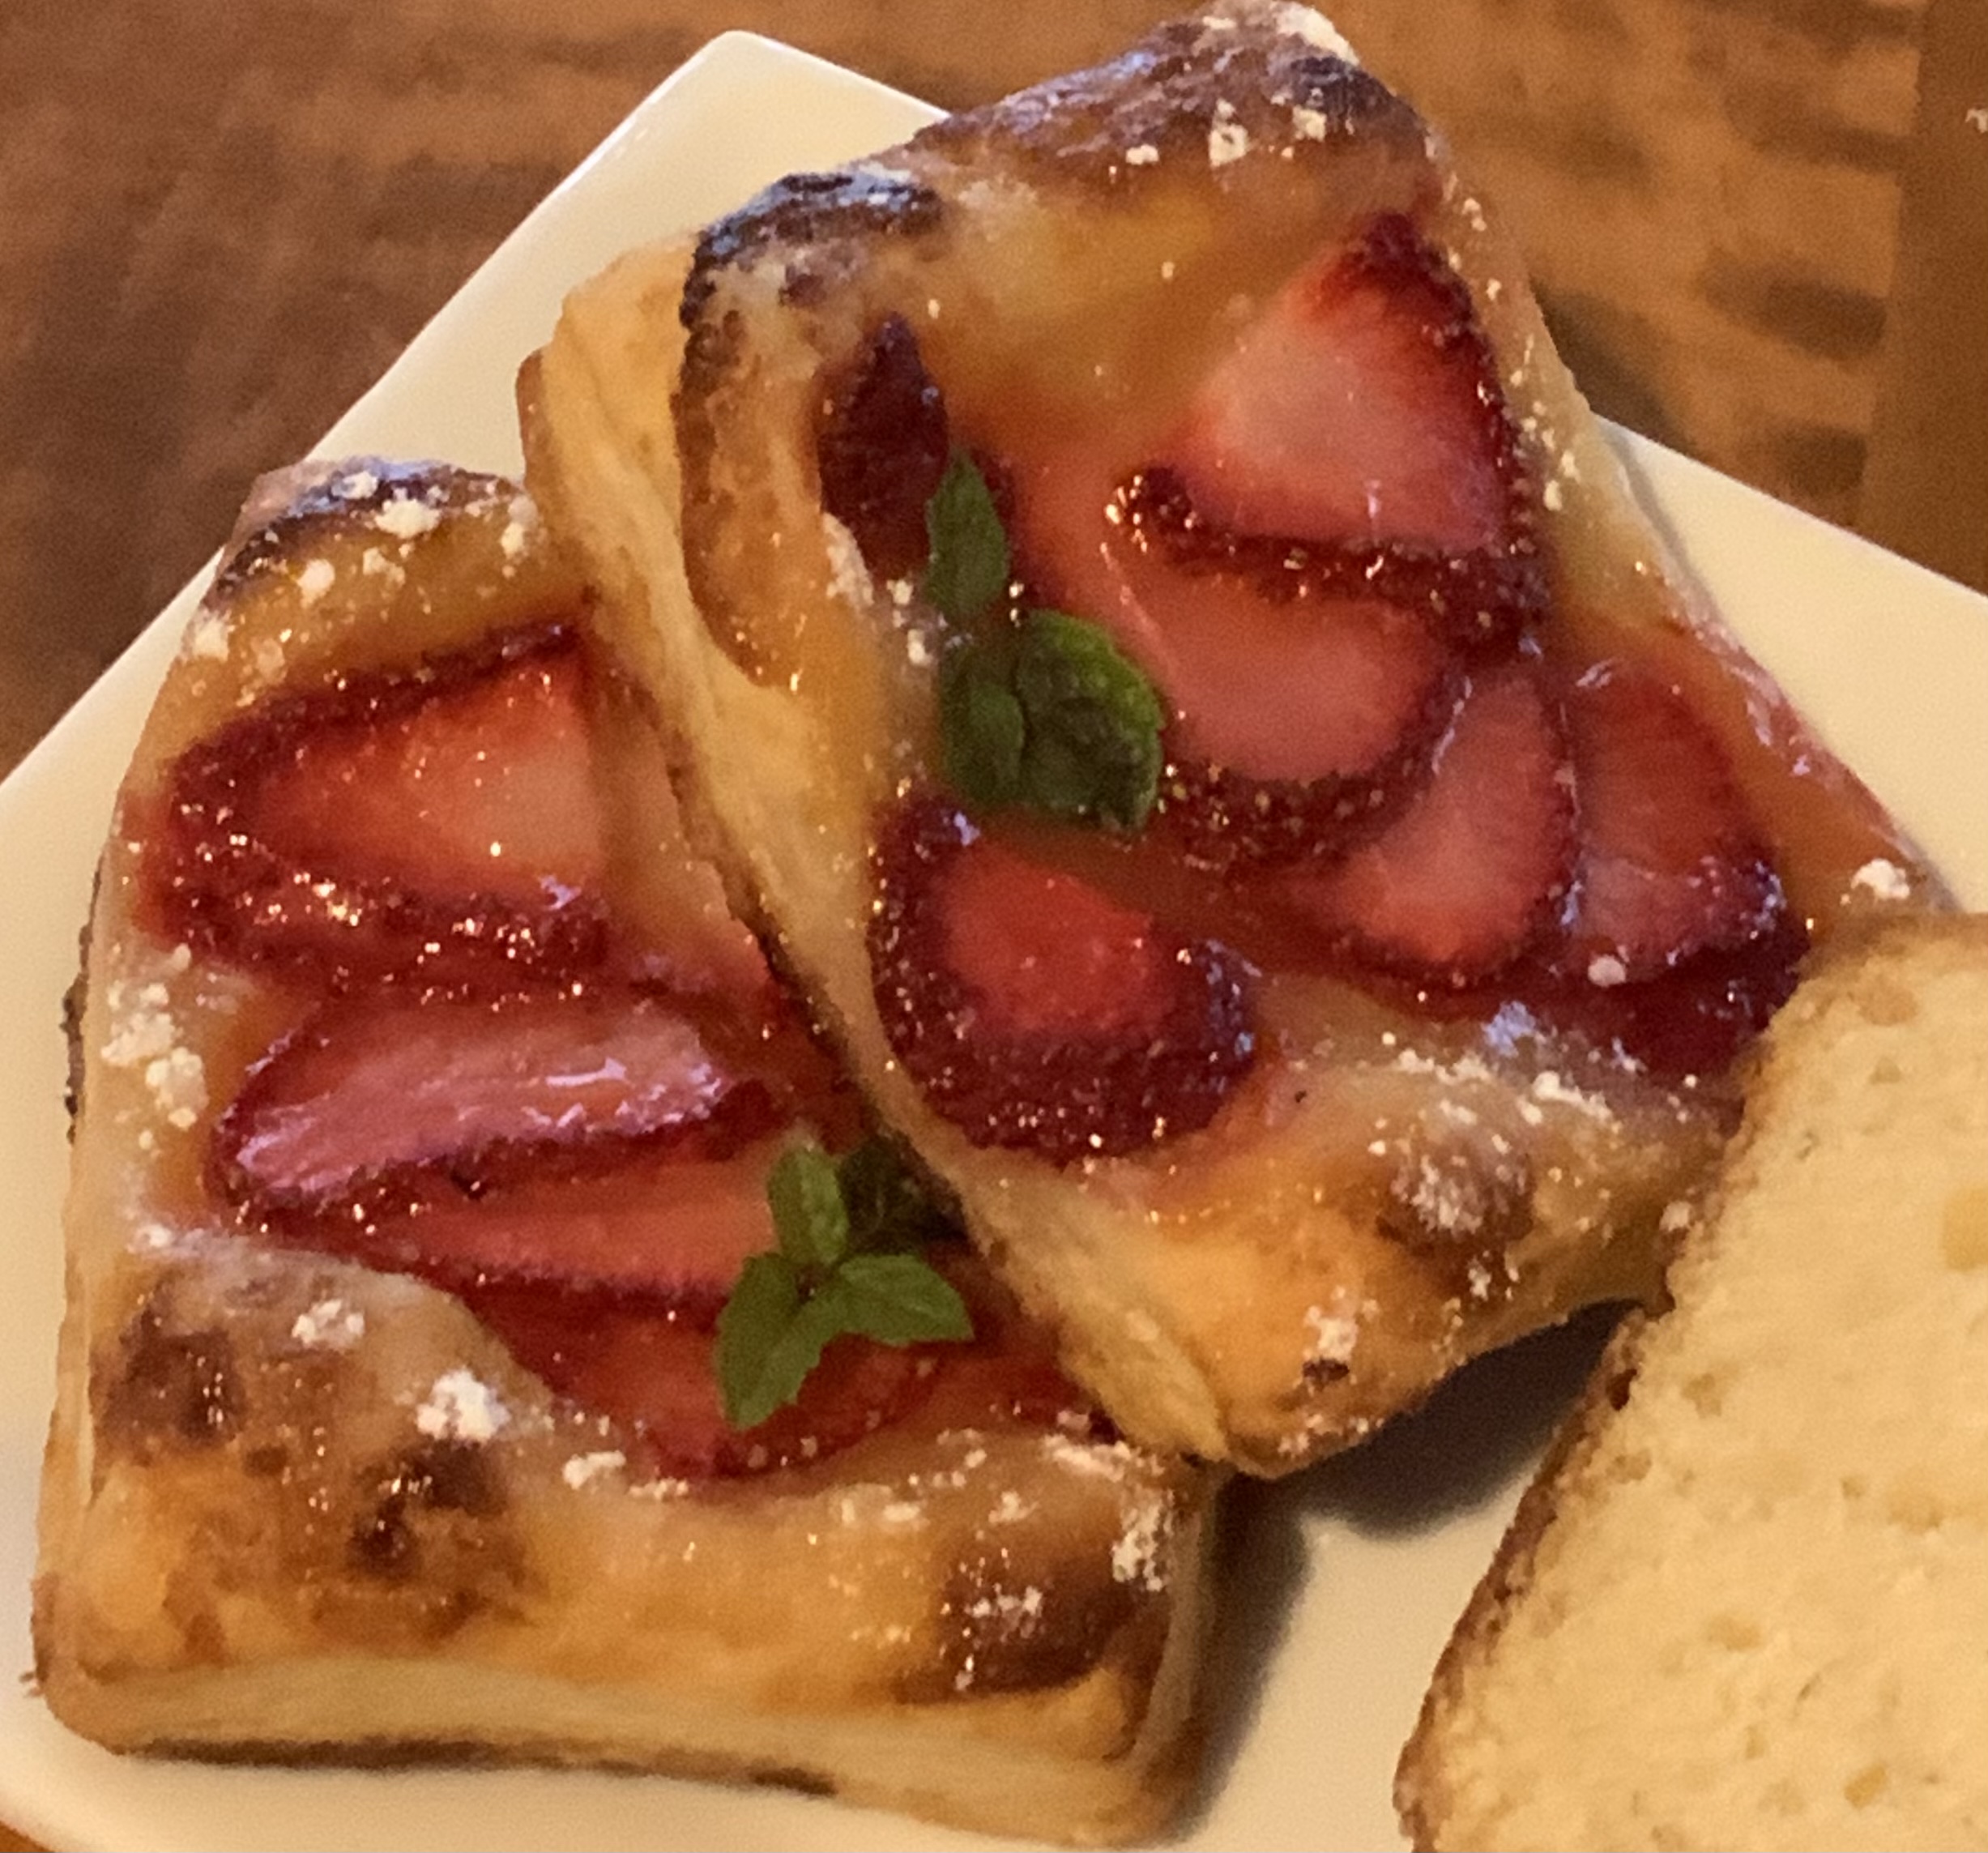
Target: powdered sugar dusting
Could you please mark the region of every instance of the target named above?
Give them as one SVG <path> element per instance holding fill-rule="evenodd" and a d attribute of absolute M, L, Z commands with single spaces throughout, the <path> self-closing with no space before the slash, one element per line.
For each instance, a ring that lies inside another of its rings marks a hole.
<path fill-rule="evenodd" d="M 1111 1569 L 1115 1581 L 1155 1592 L 1166 1587 L 1165 1546 L 1171 1528 L 1167 1503 L 1155 1496 L 1135 1502 L 1124 1516 L 1124 1526 L 1111 1550 Z"/>
<path fill-rule="evenodd" d="M 466 1368 L 459 1367 L 437 1377 L 424 1401 L 415 1410 L 416 1425 L 423 1436 L 480 1444 L 491 1440 L 510 1420 L 510 1411 L 494 1390 Z"/>
<path fill-rule="evenodd" d="M 175 1130 L 189 1131 L 197 1121 L 207 1100 L 203 1063 L 199 1055 L 183 1047 L 174 1047 L 146 1063 L 143 1078 L 160 1114 Z"/>
<path fill-rule="evenodd" d="M 225 613 L 203 604 L 190 620 L 181 642 L 180 654 L 183 660 L 225 661 L 229 653 L 231 625 Z"/>
<path fill-rule="evenodd" d="M 620 1471 L 626 1464 L 625 1455 L 621 1450 L 611 1450 L 585 1453 L 570 1458 L 562 1467 L 561 1475 L 565 1485 L 578 1491 L 600 1476 Z"/>
<path fill-rule="evenodd" d="M 1208 134 L 1208 155 L 1210 169 L 1219 169 L 1241 159 L 1248 153 L 1251 143 L 1248 129 L 1235 117 L 1233 105 L 1225 100 L 1218 103 Z"/>
<path fill-rule="evenodd" d="M 843 602 L 860 607 L 869 605 L 874 596 L 873 582 L 854 536 L 844 523 L 825 510 L 821 517 L 823 538 L 830 571 L 829 591 Z"/>
<path fill-rule="evenodd" d="M 1357 66 L 1360 61 L 1350 45 L 1328 19 L 1310 6 L 1287 2 L 1277 7 L 1274 15 L 1276 26 L 1282 33 L 1297 38 L 1351 65 Z"/>
<path fill-rule="evenodd" d="M 291 1329 L 291 1337 L 308 1347 L 347 1348 L 365 1334 L 365 1313 L 336 1296 L 318 1300 L 298 1315 Z"/>
<path fill-rule="evenodd" d="M 1078 1476 L 1123 1481 L 1135 1457 L 1127 1444 L 1119 1443 L 1101 1445 L 1058 1434 L 1044 1437 L 1042 1445 L 1052 1462 Z"/>
<path fill-rule="evenodd" d="M 99 1051 L 102 1059 L 113 1067 L 131 1068 L 169 1053 L 177 1041 L 177 1029 L 169 1009 L 170 994 L 164 983 L 154 980 L 133 987 L 115 981 L 107 989 L 106 1001 L 114 1018 L 112 1034 Z"/>
<path fill-rule="evenodd" d="M 335 583 L 336 570 L 331 560 L 320 557 L 311 559 L 299 572 L 296 582 L 300 600 L 305 608 L 314 606 Z"/>
<path fill-rule="evenodd" d="M 988 1514 L 988 1522 L 990 1525 L 1005 1526 L 1023 1522 L 1037 1510 L 1034 1504 L 1025 1500 L 1012 1488 L 1003 1491 L 993 1510 Z"/>
<path fill-rule="evenodd" d="M 1529 1091 L 1531 1098 L 1540 1104 L 1567 1106 L 1601 1124 L 1615 1124 L 1614 1112 L 1603 1099 L 1565 1081 L 1557 1071 L 1546 1069 L 1534 1078 Z"/>
<path fill-rule="evenodd" d="M 1863 864 L 1850 877 L 1850 888 L 1868 892 L 1879 899 L 1889 902 L 1901 902 L 1909 898 L 1913 887 L 1908 873 L 1887 858 L 1875 858 Z"/>
<path fill-rule="evenodd" d="M 403 541 L 410 541 L 436 528 L 442 517 L 433 507 L 403 493 L 389 499 L 373 517 L 373 527 Z"/>
<path fill-rule="evenodd" d="M 1308 1368 L 1316 1375 L 1322 1368 L 1326 1374 L 1339 1374 L 1349 1369 L 1358 1342 L 1359 1330 L 1359 1310 L 1353 1307 L 1348 1296 L 1342 1289 L 1334 1295 L 1330 1308 L 1315 1305 L 1306 1309 L 1304 1318 L 1308 1334 L 1304 1360 Z"/>

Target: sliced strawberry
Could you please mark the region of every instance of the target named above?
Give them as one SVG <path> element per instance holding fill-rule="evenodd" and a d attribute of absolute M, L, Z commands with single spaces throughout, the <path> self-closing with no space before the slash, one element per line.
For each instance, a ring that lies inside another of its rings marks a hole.
<path fill-rule="evenodd" d="M 523 905 L 599 883 L 604 862 L 579 655 L 574 647 L 546 646 L 514 655 L 480 676 L 387 684 L 365 693 L 348 719 L 297 732 L 244 800 L 237 821 L 260 841 L 360 880 L 424 886 L 455 894 L 483 894 Z"/>
<path fill-rule="evenodd" d="M 1448 651 L 1413 612 L 1369 598 L 1321 598 L 1302 574 L 1231 572 L 1207 560 L 1184 566 L 1154 536 L 1154 512 L 1141 494 L 1121 495 L 1081 452 L 1056 457 L 1017 480 L 1017 518 L 1030 573 L 1042 577 L 1056 602 L 1105 625 L 1151 677 L 1174 714 L 1173 737 L 1183 754 L 1259 781 L 1348 780 L 1380 766 L 1419 724 L 1448 667 Z"/>
<path fill-rule="evenodd" d="M 928 551 L 925 508 L 943 475 L 949 457 L 949 425 L 942 393 L 925 369 L 914 333 L 902 316 L 891 315 L 879 326 L 859 357 L 825 385 L 816 439 L 822 507 L 848 528 L 872 574 L 894 579 L 921 566 Z"/>
<path fill-rule="evenodd" d="M 228 1197 L 254 1210 L 324 1210 L 392 1200 L 437 1178 L 469 1192 L 546 1158 L 591 1155 L 616 1161 L 634 1148 L 697 1138 L 703 1155 L 717 1155 L 767 1129 L 771 1105 L 762 1084 L 719 1063 L 691 1023 L 668 1006 L 616 994 L 556 991 L 495 1004 L 438 999 L 334 1005 L 263 1057 L 216 1126 L 212 1163 Z"/>
<path fill-rule="evenodd" d="M 1495 363 L 1463 284 L 1406 218 L 1389 214 L 1371 220 L 1355 240 L 1311 262 L 1269 303 L 1203 382 L 1163 459 L 1180 469 L 1194 504 L 1210 522 L 1234 532 L 1303 540 L 1415 543 L 1453 554 L 1508 547 L 1520 502 L 1516 446 Z"/>
<path fill-rule="evenodd" d="M 1482 672 L 1465 697 L 1436 756 L 1428 782 L 1380 834 L 1325 869 L 1285 876 L 1282 892 L 1350 957 L 1444 984 L 1460 988 L 1509 963 L 1554 916 L 1572 876 L 1575 842 L 1572 803 L 1560 732 L 1534 672 L 1522 664 Z"/>
<path fill-rule="evenodd" d="M 1440 643 L 1472 655 L 1505 653 L 1547 608 L 1548 596 L 1541 560 L 1530 545 L 1453 554 L 1411 542 L 1320 542 L 1272 535 L 1244 534 L 1222 527 L 1197 506 L 1177 469 L 1156 463 L 1135 472 L 1119 487 L 1110 517 L 1148 552 L 1197 580 L 1223 576 L 1253 585 L 1269 602 L 1381 604 L 1418 615 Z"/>
<path fill-rule="evenodd" d="M 527 1369 L 588 1412 L 608 1418 L 638 1471 L 693 1479 L 761 1471 L 822 1459 L 907 1414 L 930 1392 L 936 1354 L 950 1347 L 891 1347 L 855 1337 L 834 1341 L 803 1385 L 799 1400 L 753 1429 L 736 1432 L 726 1423 L 712 1356 L 715 1340 L 708 1328 L 667 1307 L 638 1300 L 501 1285 L 464 1292 L 464 1300 Z"/>
<path fill-rule="evenodd" d="M 438 1177 L 408 1202 L 358 1217 L 342 1209 L 277 1210 L 262 1224 L 272 1240 L 343 1256 L 380 1270 L 412 1274 L 453 1290 L 506 1280 L 641 1295 L 706 1323 L 718 1314 L 748 1256 L 771 1249 L 776 1240 L 766 1189 L 772 1149 L 762 1144 L 729 1159 L 699 1159 L 677 1147 L 629 1155 L 606 1171 L 548 1161 L 531 1173 L 476 1190 Z"/>
<path fill-rule="evenodd" d="M 221 955 L 303 965 L 333 984 L 405 967 L 442 980 L 495 963 L 509 967 L 574 967 L 598 960 L 605 932 L 596 890 L 605 860 L 578 647 L 571 634 L 557 628 L 510 634 L 484 650 L 427 664 L 417 672 L 345 679 L 335 689 L 270 701 L 215 737 L 190 749 L 173 769 L 158 898 L 172 930 Z"/>
<path fill-rule="evenodd" d="M 1187 829 L 1195 852 L 1218 862 L 1307 855 L 1341 837 L 1423 765 L 1453 702 L 1459 653 L 1434 623 L 1404 604 L 1374 596 L 1362 580 L 1331 587 L 1289 557 L 1236 561 L 1211 548 L 1182 546 L 1178 497 L 1145 475 L 1117 489 L 1105 459 L 1074 447 L 1015 473 L 1016 532 L 1030 585 L 1050 602 L 1103 624 L 1151 679 L 1171 713 L 1163 802 Z"/>
<path fill-rule="evenodd" d="M 1565 705 L 1581 823 L 1581 856 L 1562 960 L 1571 972 L 1604 987 L 1656 975 L 1706 949 L 1738 946 L 1768 932 L 1785 908 L 1780 879 L 1752 827 L 1718 741 L 1679 691 L 1649 670 L 1626 662 L 1608 660 L 1587 671 L 1568 691 Z"/>
<path fill-rule="evenodd" d="M 1255 1052 L 1245 971 L 1220 946 L 1182 940 L 1072 874 L 1045 868 L 983 836 L 953 809 L 930 799 L 907 804 L 886 826 L 877 853 L 881 899 L 868 936 L 874 992 L 892 1048 L 936 1108 L 978 1144 L 1029 1148 L 1056 1162 L 1124 1152 L 1206 1124 L 1251 1064 Z"/>
<path fill-rule="evenodd" d="M 1790 911 L 1781 913 L 1763 933 L 1739 944 L 1702 949 L 1652 977 L 1607 988 L 1597 987 L 1581 974 L 1561 975 L 1539 997 L 1538 1013 L 1547 1021 L 1581 1030 L 1602 1047 L 1614 1046 L 1657 1074 L 1670 1077 L 1721 1075 L 1792 993 L 1810 940 L 1804 924 Z"/>

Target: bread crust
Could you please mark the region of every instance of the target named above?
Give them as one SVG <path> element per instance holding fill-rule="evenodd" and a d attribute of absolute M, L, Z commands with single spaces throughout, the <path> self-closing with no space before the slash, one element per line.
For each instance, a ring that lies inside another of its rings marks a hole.
<path fill-rule="evenodd" d="M 1444 1647 L 1397 1770 L 1394 1795 L 1405 1831 L 1417 1850 L 1516 1843 L 1487 1825 L 1479 1796 L 1465 1795 L 1459 1764 L 1474 1740 L 1482 1693 L 1527 1672 L 1500 1664 L 1505 1636 L 1545 1622 L 1548 1608 L 1569 1602 L 1564 1578 L 1542 1587 L 1548 1555 L 1606 1505 L 1625 1465 L 1621 1425 L 1650 1368 L 1674 1390 L 1689 1371 L 1696 1305 L 1740 1288 L 1730 1277 L 1744 1260 L 1724 1225 L 1738 1213 L 1773 1214 L 1774 1186 L 1788 1180 L 1780 1150 L 1802 1133 L 1795 1100 L 1811 1073 L 1837 1062 L 1836 1035 L 1845 1023 L 1909 1024 L 1936 977 L 1980 973 L 1988 964 L 1988 915 L 1875 924 L 1845 933 L 1816 956 L 1797 992 L 1749 1059 L 1746 1117 L 1697 1215 L 1676 1232 L 1662 1301 L 1632 1314 L 1619 1325 L 1523 1493 L 1511 1523 Z M 1811 1844 L 1798 1835 L 1846 1832 L 1794 1816 L 1781 1819 L 1721 1817 L 1713 1837 L 1677 1844 Z M 1688 1798 L 1666 1795 L 1659 1765 L 1645 1768 L 1632 1747 L 1604 1778 L 1653 1813 L 1692 1812 Z M 1832 1818 L 1824 1768 L 1858 1746 L 1819 1745 L 1815 1784 L 1820 1820 Z M 1952 1827 L 1946 1797 L 1927 1796 L 1927 1845 Z M 1850 1128 L 1815 1124 L 1806 1136 L 1856 1147 Z M 1698 1568 L 1682 1552 L 1666 1574 L 1688 1583 Z M 1624 1692 L 1625 1714 L 1648 1716 L 1646 1695 Z M 1871 1370 L 1905 1369 L 1906 1360 L 1879 1356 L 1866 1360 Z M 1650 1692 L 1662 1692 L 1669 1674 L 1649 1667 Z M 1546 1765 L 1555 1761 L 1552 1744 L 1528 1747 Z M 1899 1831 L 1871 1821 L 1854 1830 L 1878 1835 Z M 1845 1471 L 1883 1470 L 1875 1461 L 1844 1463 Z M 1542 1779 L 1531 1770 L 1511 1778 L 1519 1787 Z M 1737 1512 L 1726 1521 L 1743 1537 L 1746 1514 Z M 1955 1153 L 1936 1161 L 1954 1170 Z M 1831 1618 L 1815 1618 L 1826 1637 Z"/>
<path fill-rule="evenodd" d="M 1687 589 L 1553 351 L 1516 259 L 1418 118 L 1351 62 L 1322 20 L 1298 7 L 1241 3 L 1165 28 L 1115 63 L 931 127 L 904 146 L 834 173 L 783 182 L 694 240 L 632 253 L 574 294 L 524 386 L 528 479 L 604 587 L 604 620 L 669 701 L 693 756 L 693 787 L 748 904 L 821 1010 L 865 1089 L 961 1202 L 978 1245 L 1061 1341 L 1067 1367 L 1141 1439 L 1275 1475 L 1358 1440 L 1470 1357 L 1594 1303 L 1654 1291 L 1663 1214 L 1695 1188 L 1731 1125 L 1732 1092 L 1711 1077 L 1681 1088 L 1555 1035 L 1512 1042 L 1330 985 L 1282 985 L 1258 1073 L 1210 1128 L 1134 1153 L 1064 1165 L 975 1145 L 936 1112 L 894 1057 L 874 1002 L 864 930 L 877 903 L 873 818 L 894 793 L 930 777 L 934 686 L 914 587 L 874 583 L 821 504 L 812 433 L 827 382 L 888 314 L 915 329 L 932 373 L 996 433 L 1049 369 L 1072 403 L 1090 404 L 1083 317 L 1191 316 L 1192 288 L 1262 296 L 1309 247 L 1373 211 L 1406 212 L 1451 259 L 1522 408 L 1521 466 L 1542 493 L 1542 545 L 1559 621 L 1575 630 L 1597 613 L 1676 640 L 1683 672 L 1713 702 L 1748 704 L 1778 751 L 1807 738 L 1785 704 Z M 1399 1240 L 1400 1206 L 1454 1168 L 1485 1215 L 1462 1240 Z M 1854 812 L 1882 832 L 1876 808 L 1818 753 L 1810 817 Z M 1819 919 L 1843 905 L 1846 867 L 1798 903 Z M 1166 277 L 1150 291 L 1110 280 Z"/>
<path fill-rule="evenodd" d="M 70 1016 L 78 1100 L 66 1227 L 68 1289 L 41 1498 L 33 1620 L 36 1683 L 59 1719 L 113 1749 L 307 1763 L 497 1760 L 612 1766 L 787 1785 L 988 1831 L 1086 1844 L 1150 1834 L 1175 1808 L 1194 1767 L 1211 1477 L 1132 1446 L 1020 1422 L 948 1423 L 941 1407 L 882 1428 L 830 1458 L 742 1479 L 672 1482 L 632 1466 L 604 1423 L 557 1398 L 450 1293 L 332 1256 L 260 1246 L 207 1189 L 207 1137 L 246 1067 L 299 1008 L 280 985 L 160 937 L 143 904 L 146 833 L 173 760 L 238 713 L 372 666 L 423 662 L 511 625 L 584 617 L 589 593 L 517 485 L 448 468 L 356 459 L 283 480 L 251 512 L 186 634 L 122 787 Z"/>

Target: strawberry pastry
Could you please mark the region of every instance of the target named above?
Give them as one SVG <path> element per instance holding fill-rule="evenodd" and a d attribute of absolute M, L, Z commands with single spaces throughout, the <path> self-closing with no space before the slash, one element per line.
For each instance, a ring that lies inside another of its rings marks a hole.
<path fill-rule="evenodd" d="M 442 468 L 366 461 L 297 472 L 265 488 L 188 631 L 122 788 L 73 1007 L 78 1102 L 59 1403 L 48 1458 L 34 1629 L 41 1689 L 63 1721 L 112 1747 L 309 1760 L 488 1754 L 781 1782 L 1007 1833 L 1094 1841 L 1149 1832 L 1187 1781 L 1205 1475 L 1120 1441 L 871 1124 L 693 844 L 670 784 L 674 745 L 646 691 L 596 634 L 591 596 L 516 485 Z"/>
<path fill-rule="evenodd" d="M 1793 985 L 1806 950 L 1852 911 L 1940 905 L 1939 884 L 1704 606 L 1636 505 L 1621 465 L 1556 358 L 1517 259 L 1426 126 L 1303 6 L 1233 0 L 1162 28 L 1112 64 L 943 122 L 868 161 L 783 181 L 696 239 L 632 254 L 577 292 L 527 380 L 528 479 L 599 578 L 604 623 L 671 707 L 699 804 L 871 1099 L 958 1198 L 976 1246 L 1059 1339 L 1064 1364 L 1141 1438 L 1277 1475 L 1358 1439 L 1472 1356 L 1597 1301 L 1652 1293 L 1662 1244 L 1734 1125 L 1743 1052 Z"/>

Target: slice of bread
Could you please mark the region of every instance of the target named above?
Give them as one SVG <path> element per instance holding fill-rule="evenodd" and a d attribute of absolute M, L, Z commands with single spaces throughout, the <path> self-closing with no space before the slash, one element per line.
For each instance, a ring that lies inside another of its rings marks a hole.
<path fill-rule="evenodd" d="M 121 791 L 72 1009 L 75 1116 L 58 1395 L 42 1484 L 33 1630 L 39 1690 L 66 1725 L 116 1750 L 316 1764 L 437 1759 L 601 1765 L 800 1787 L 999 1834 L 1094 1844 L 1153 1834 L 1193 1773 L 1210 1475 L 1116 1440 L 965 1262 L 944 1262 L 975 1309 L 974 1342 L 901 1351 L 846 1339 L 812 1380 L 843 1388 L 740 1436 L 723 1430 L 702 1334 L 739 1259 L 699 1261 L 725 1205 L 764 1207 L 770 1139 L 847 1138 L 847 1093 L 800 1031 L 676 814 L 653 708 L 590 630 L 588 591 L 515 484 L 446 468 L 368 461 L 305 472 L 260 497 L 185 637 Z M 614 1070 L 659 1023 L 668 1072 L 690 1036 L 696 1087 L 745 1072 L 741 1146 L 719 1121 L 615 1132 L 649 1098 Z M 499 1065 L 467 1054 L 494 1026 L 538 1023 Z M 546 1109 L 543 1138 L 502 1102 Z"/>
<path fill-rule="evenodd" d="M 1673 1308 L 1620 1332 L 1443 1657 L 1397 1783 L 1403 1822 L 1421 1848 L 1952 1847 L 1977 1844 L 1988 1830 L 1988 1780 L 1979 1752 L 1988 1719 L 1988 916 L 1893 928 L 1832 954 L 1770 1029 L 1741 1136 L 1706 1211 L 1670 1270 Z"/>
<path fill-rule="evenodd" d="M 1427 126 L 1303 6 L 1222 0 L 1106 65 L 949 121 L 867 162 L 782 182 L 695 240 L 633 253 L 578 292 L 523 378 L 529 482 L 604 591 L 604 620 L 689 743 L 691 789 L 748 906 L 821 1010 L 862 1086 L 958 1199 L 976 1244 L 1059 1338 L 1067 1367 L 1141 1438 L 1274 1475 L 1357 1440 L 1471 1356 L 1598 1301 L 1653 1290 L 1662 1220 L 1695 1190 L 1736 1116 L 1729 1055 L 1786 991 L 1801 945 L 1849 910 L 1935 900 L 1938 886 L 1682 579 L 1551 348 L 1518 260 Z M 1163 759 L 1145 823 L 1043 821 L 1064 781 L 1142 763 L 1074 643 L 1006 604 L 1073 612 L 1150 677 Z M 963 454 L 987 485 L 981 563 L 994 616 L 963 618 L 955 532 L 932 553 L 943 485 Z M 1054 658 L 1027 698 L 1070 733 L 1004 746 L 1022 697 L 972 678 L 1025 638 Z M 1030 804 L 971 796 L 1013 750 Z"/>

